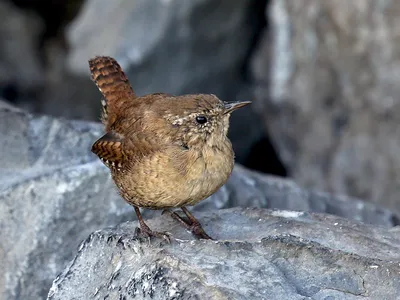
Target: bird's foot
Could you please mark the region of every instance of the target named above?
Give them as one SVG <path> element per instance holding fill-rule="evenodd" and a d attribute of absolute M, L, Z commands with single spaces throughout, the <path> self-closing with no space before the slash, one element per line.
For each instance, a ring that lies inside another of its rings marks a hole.
<path fill-rule="evenodd" d="M 213 240 L 204 230 L 198 220 L 194 218 L 194 216 L 190 214 L 187 210 L 183 210 L 187 217 L 187 219 L 182 218 L 180 215 L 167 209 L 166 209 L 161 213 L 163 214 L 167 213 L 174 219 L 180 223 L 190 231 L 193 235 L 199 239 L 208 239 Z"/>
<path fill-rule="evenodd" d="M 143 226 L 141 224 L 141 228 L 137 227 L 135 231 L 135 234 L 140 237 L 151 238 L 155 237 L 156 238 L 160 238 L 164 240 L 168 243 L 170 244 L 171 242 L 171 234 L 167 232 L 159 232 L 151 230 L 147 225 Z"/>
<path fill-rule="evenodd" d="M 166 242 L 171 243 L 171 234 L 167 232 L 162 232 L 152 231 L 144 221 L 138 207 L 134 206 L 135 211 L 139 220 L 140 228 L 136 228 L 135 233 L 135 234 L 140 237 L 153 238 L 151 237 L 161 238 L 166 241 Z"/>

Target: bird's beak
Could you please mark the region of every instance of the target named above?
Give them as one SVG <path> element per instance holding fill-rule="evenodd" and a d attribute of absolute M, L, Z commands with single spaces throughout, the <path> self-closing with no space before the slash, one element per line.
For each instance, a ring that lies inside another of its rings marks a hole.
<path fill-rule="evenodd" d="M 224 105 L 225 109 L 224 114 L 228 114 L 239 108 L 243 107 L 251 103 L 251 101 L 238 101 L 240 102 L 236 102 L 224 103 Z"/>

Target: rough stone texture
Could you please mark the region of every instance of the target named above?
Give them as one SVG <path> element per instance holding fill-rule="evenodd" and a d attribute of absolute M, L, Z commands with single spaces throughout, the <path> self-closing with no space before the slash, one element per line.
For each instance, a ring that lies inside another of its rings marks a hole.
<path fill-rule="evenodd" d="M 0 257 L 0 268 L 5 271 L 0 275 L 0 299 L 43 299 L 53 276 L 59 272 L 65 261 L 71 259 L 74 247 L 80 238 L 101 227 L 118 223 L 129 218 L 133 211 L 118 199 L 107 172 L 90 154 L 90 146 L 92 141 L 101 134 L 100 127 L 96 124 L 41 117 L 33 117 L 3 104 L 0 108 L 0 162 L 0 226 L 1 230 Z"/>
<path fill-rule="evenodd" d="M 400 1 L 374 0 L 356 1 L 338 0 L 330 1 L 308 0 L 293 1 L 285 0 L 272 0 L 268 10 L 270 31 L 265 34 L 263 42 L 254 57 L 253 70 L 259 86 L 257 91 L 258 107 L 262 110 L 266 126 L 291 176 L 304 186 L 355 196 L 382 204 L 393 210 L 400 211 L 400 125 L 399 75 L 400 65 L 400 38 L 398 31 L 400 24 Z"/>
<path fill-rule="evenodd" d="M 118 196 L 107 170 L 95 156 L 90 153 L 91 145 L 102 133 L 100 124 L 51 118 L 47 116 L 33 116 L 0 101 L 0 227 L 1 231 L 0 258 L 0 299 L 42 299 L 46 296 L 52 281 L 72 258 L 77 245 L 93 231 L 129 220 L 135 220 L 133 209 Z M 194 211 L 209 211 L 237 206 L 248 207 L 270 207 L 295 210 L 326 212 L 373 224 L 389 227 L 400 224 L 400 218 L 389 211 L 361 201 L 342 196 L 334 196 L 320 192 L 306 191 L 291 181 L 258 174 L 237 165 L 228 183 L 214 195 L 193 208 Z M 160 212 L 144 211 L 145 218 L 158 216 Z"/>
<path fill-rule="evenodd" d="M 0 0 L 0 91 L 0 95 L 7 93 L 7 89 L 13 89 L 18 90 L 22 101 L 30 97 L 42 87 L 44 83 L 43 68 L 39 60 L 37 49 L 38 38 L 43 29 L 43 25 L 38 17 L 20 10 L 6 0 Z"/>
<path fill-rule="evenodd" d="M 231 209 L 219 211 L 201 218 L 206 230 L 219 241 L 191 241 L 191 236 L 178 225 L 163 217 L 149 222 L 155 229 L 167 228 L 177 239 L 170 244 L 162 244 L 158 241 L 139 240 L 132 234 L 137 223 L 126 223 L 114 228 L 98 231 L 90 235 L 81 245 L 75 258 L 55 280 L 50 290 L 48 299 L 198 299 L 386 299 L 398 299 L 400 295 L 400 227 L 389 229 L 370 226 L 329 215 L 255 209 Z"/>

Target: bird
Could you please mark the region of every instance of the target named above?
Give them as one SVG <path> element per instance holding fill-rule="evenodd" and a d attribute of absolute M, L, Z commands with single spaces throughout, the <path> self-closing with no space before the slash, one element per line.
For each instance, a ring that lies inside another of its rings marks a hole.
<path fill-rule="evenodd" d="M 139 223 L 137 234 L 147 237 L 160 237 L 170 241 L 170 233 L 151 230 L 142 217 L 140 209 L 162 210 L 187 228 L 197 239 L 212 239 L 204 230 L 199 222 L 187 208 L 194 205 L 210 196 L 226 183 L 232 172 L 234 165 L 234 154 L 231 142 L 227 137 L 230 116 L 232 112 L 251 103 L 250 101 L 224 102 L 213 94 L 196 94 L 174 95 L 163 93 L 154 93 L 141 96 L 137 96 L 122 68 L 114 58 L 107 56 L 96 56 L 88 60 L 91 78 L 103 96 L 101 101 L 102 107 L 101 120 L 104 126 L 105 134 L 93 143 L 91 150 L 110 170 L 112 178 L 122 198 L 134 207 Z M 185 217 L 171 210 L 179 208 L 184 212 Z"/>

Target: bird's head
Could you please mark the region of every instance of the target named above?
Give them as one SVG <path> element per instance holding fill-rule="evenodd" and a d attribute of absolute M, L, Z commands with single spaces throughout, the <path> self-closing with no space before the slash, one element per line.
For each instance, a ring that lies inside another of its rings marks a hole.
<path fill-rule="evenodd" d="M 251 103 L 248 101 L 227 103 L 221 100 L 214 95 L 210 94 L 197 94 L 193 95 L 186 95 L 167 98 L 168 105 L 159 107 L 163 118 L 165 119 L 172 131 L 174 131 L 184 147 L 192 147 L 201 146 L 207 143 L 213 145 L 220 141 L 226 141 L 229 125 L 229 118 L 231 113 L 235 110 Z"/>

